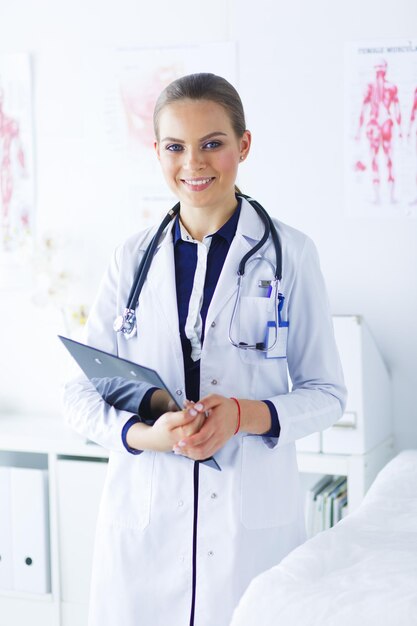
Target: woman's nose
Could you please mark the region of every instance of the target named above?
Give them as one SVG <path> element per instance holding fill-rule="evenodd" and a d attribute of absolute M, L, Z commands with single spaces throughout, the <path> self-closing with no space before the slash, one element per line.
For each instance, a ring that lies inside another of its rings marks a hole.
<path fill-rule="evenodd" d="M 205 165 L 205 156 L 203 152 L 199 149 L 189 148 L 186 152 L 185 167 L 191 172 L 202 169 Z"/>

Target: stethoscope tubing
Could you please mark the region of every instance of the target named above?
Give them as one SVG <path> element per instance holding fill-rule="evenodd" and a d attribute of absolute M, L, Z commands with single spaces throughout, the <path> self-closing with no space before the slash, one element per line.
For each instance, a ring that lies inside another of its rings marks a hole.
<path fill-rule="evenodd" d="M 255 255 L 258 250 L 264 245 L 270 235 L 271 235 L 275 249 L 276 259 L 276 265 L 275 276 L 276 280 L 281 281 L 282 277 L 282 250 L 278 234 L 271 218 L 262 205 L 251 197 L 241 193 L 240 192 L 239 196 L 246 199 L 255 209 L 265 225 L 265 231 L 263 236 L 261 239 L 242 259 L 239 266 L 239 274 L 244 274 L 245 266 L 249 258 Z"/>
<path fill-rule="evenodd" d="M 167 214 L 164 218 L 146 250 L 135 275 L 129 295 L 126 308 L 133 311 L 136 309 L 141 291 L 147 276 L 153 257 L 161 236 L 166 227 L 172 219 L 176 216 L 180 209 L 180 203 L 177 203 Z"/>

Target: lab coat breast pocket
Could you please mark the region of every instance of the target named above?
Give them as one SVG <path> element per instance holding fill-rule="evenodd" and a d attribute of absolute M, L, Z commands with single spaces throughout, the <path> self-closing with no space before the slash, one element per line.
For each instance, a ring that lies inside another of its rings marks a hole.
<path fill-rule="evenodd" d="M 237 338 L 232 335 L 234 340 L 238 342 L 242 342 L 251 345 L 265 341 L 267 332 L 268 322 L 274 319 L 273 303 L 270 298 L 265 297 L 243 296 L 241 300 L 239 314 L 239 334 Z M 265 353 L 253 349 L 239 350 L 241 360 L 246 363 L 263 363 L 265 360 Z"/>
<path fill-rule="evenodd" d="M 272 448 L 267 448 L 261 436 L 250 435 L 242 437 L 242 468 L 241 491 L 241 522 L 248 529 L 256 529 L 277 527 L 291 523 L 296 519 L 298 512 L 298 500 L 299 482 L 296 456 L 292 445 Z"/>

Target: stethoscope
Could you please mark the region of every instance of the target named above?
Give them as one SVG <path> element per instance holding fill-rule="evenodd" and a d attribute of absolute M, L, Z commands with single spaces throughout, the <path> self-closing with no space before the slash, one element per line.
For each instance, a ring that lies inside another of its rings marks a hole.
<path fill-rule="evenodd" d="M 241 197 L 247 200 L 255 210 L 264 224 L 264 233 L 260 241 L 247 252 L 240 261 L 237 274 L 237 293 L 229 326 L 228 338 L 232 345 L 239 349 L 250 350 L 255 350 L 266 353 L 274 349 L 278 341 L 279 314 L 280 300 L 279 285 L 282 278 L 282 249 L 277 231 L 267 211 L 255 200 L 239 192 L 236 197 Z M 262 259 L 262 257 L 254 257 L 271 235 L 275 250 L 276 262 L 275 269 L 269 260 L 265 259 L 272 267 L 274 274 L 273 280 L 267 281 L 267 285 L 262 284 L 258 286 L 267 286 L 269 290 L 269 296 L 274 302 L 274 323 L 275 329 L 274 340 L 271 345 L 266 345 L 265 341 L 252 344 L 236 341 L 232 336 L 236 317 L 240 307 L 241 293 L 246 266 L 251 261 Z M 144 284 L 156 249 L 163 232 L 172 219 L 177 215 L 180 209 L 180 203 L 177 203 L 165 216 L 147 248 L 136 272 L 124 313 L 116 318 L 113 325 L 114 331 L 123 333 L 126 339 L 131 339 L 137 332 L 136 316 L 136 310 L 141 292 Z"/>

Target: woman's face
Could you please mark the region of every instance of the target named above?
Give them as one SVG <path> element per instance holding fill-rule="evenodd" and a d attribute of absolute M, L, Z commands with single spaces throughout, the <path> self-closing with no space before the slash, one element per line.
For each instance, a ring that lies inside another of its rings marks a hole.
<path fill-rule="evenodd" d="M 236 136 L 227 112 L 221 105 L 209 100 L 195 100 L 185 99 L 165 106 L 161 112 L 159 120 L 159 139 L 154 143 L 163 173 L 169 187 L 181 203 L 181 209 L 197 207 L 229 210 L 236 205 L 234 186 L 241 156 L 245 158 L 250 148 L 251 136 L 247 130 L 240 139 Z"/>

